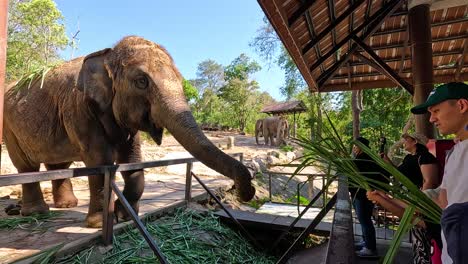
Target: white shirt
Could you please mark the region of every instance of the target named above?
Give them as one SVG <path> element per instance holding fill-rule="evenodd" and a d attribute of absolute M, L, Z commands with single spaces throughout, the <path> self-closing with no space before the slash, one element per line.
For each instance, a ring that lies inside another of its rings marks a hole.
<path fill-rule="evenodd" d="M 447 189 L 447 207 L 455 203 L 461 203 L 468 202 L 468 138 L 458 143 L 454 146 L 452 151 L 446 160 L 443 179 L 440 188 Z M 444 235 L 442 231 L 442 240 L 443 244 L 442 255 L 442 263 L 447 264 L 452 264 L 453 262 L 447 251 L 447 244 Z"/>
<path fill-rule="evenodd" d="M 468 202 L 468 139 L 460 142 L 454 145 L 453 150 L 446 160 L 443 179 L 440 187 L 447 190 L 447 207 L 455 203 L 461 203 Z"/>

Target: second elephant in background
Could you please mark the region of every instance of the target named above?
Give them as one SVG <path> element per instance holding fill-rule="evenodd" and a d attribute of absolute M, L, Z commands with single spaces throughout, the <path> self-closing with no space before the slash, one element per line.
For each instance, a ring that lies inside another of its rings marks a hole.
<path fill-rule="evenodd" d="M 271 146 L 278 146 L 285 143 L 285 139 L 289 136 L 289 125 L 287 120 L 283 117 L 277 116 L 268 117 L 263 120 L 263 134 L 265 141 L 265 145 L 268 145 L 270 143 Z M 276 138 L 276 144 L 275 141 L 275 136 Z"/>

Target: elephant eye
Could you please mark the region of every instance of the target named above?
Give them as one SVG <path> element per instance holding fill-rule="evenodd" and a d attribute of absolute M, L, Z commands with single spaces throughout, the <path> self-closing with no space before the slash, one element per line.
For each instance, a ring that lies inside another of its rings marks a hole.
<path fill-rule="evenodd" d="M 148 82 L 149 84 L 147 77 L 145 76 L 140 76 L 138 77 L 134 80 L 134 82 L 136 87 L 140 89 L 146 89 L 148 86 Z"/>

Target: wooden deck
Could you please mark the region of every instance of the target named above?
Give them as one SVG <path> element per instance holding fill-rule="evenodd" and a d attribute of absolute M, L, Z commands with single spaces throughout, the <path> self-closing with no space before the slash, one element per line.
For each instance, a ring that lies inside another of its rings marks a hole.
<path fill-rule="evenodd" d="M 230 210 L 230 213 L 242 224 L 248 227 L 253 227 L 271 230 L 280 230 L 278 231 L 286 230 L 295 219 L 296 217 L 289 216 L 285 216 L 269 214 L 254 212 L 249 212 L 237 210 Z M 315 229 L 314 233 L 328 234 L 331 229 L 331 221 L 321 221 Z M 312 219 L 302 219 L 297 222 L 294 227 L 295 230 L 302 230 L 306 228 L 312 221 Z M 220 210 L 214 213 L 219 216 L 226 221 L 231 221 L 229 217 L 224 211 Z M 318 212 L 316 208 L 312 208 L 315 212 L 316 215 Z M 328 213 L 332 218 L 333 212 Z M 295 206 L 287 205 L 290 207 L 295 208 Z"/>

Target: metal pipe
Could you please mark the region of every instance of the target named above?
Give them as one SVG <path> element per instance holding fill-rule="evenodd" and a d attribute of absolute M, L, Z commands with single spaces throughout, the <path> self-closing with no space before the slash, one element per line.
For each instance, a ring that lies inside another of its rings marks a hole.
<path fill-rule="evenodd" d="M 115 193 L 119 200 L 120 200 L 126 211 L 128 213 L 150 247 L 155 254 L 159 261 L 163 264 L 167 264 L 169 263 L 166 259 L 153 239 L 131 206 L 126 199 L 123 194 L 119 189 L 115 182 L 111 182 L 112 189 Z"/>
<path fill-rule="evenodd" d="M 229 211 L 221 202 L 212 192 L 201 180 L 197 175 L 192 172 L 192 175 L 200 184 L 207 192 L 216 202 L 225 212 L 231 219 L 240 229 L 254 245 L 256 247 L 259 249 L 263 250 L 263 247 L 258 244 L 258 243 L 253 237 L 244 227 Z"/>
<path fill-rule="evenodd" d="M 186 177 L 185 196 L 185 201 L 188 203 L 192 202 L 191 201 L 192 183 L 192 174 L 193 164 L 192 162 L 188 162 L 186 168 Z"/>

